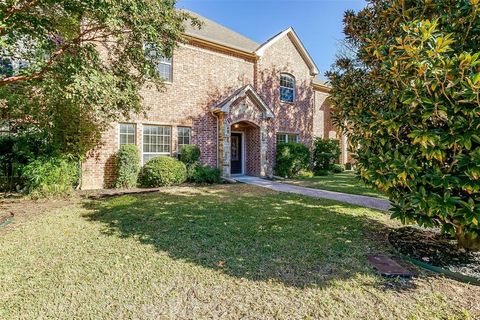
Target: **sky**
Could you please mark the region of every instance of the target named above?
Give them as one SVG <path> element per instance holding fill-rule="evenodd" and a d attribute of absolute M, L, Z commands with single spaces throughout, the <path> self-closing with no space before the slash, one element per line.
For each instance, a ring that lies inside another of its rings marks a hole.
<path fill-rule="evenodd" d="M 291 26 L 297 33 L 320 70 L 320 77 L 324 78 L 323 74 L 328 70 L 334 61 L 339 41 L 344 38 L 342 21 L 344 10 L 351 9 L 357 11 L 362 9 L 367 3 L 363 0 L 178 0 L 177 7 L 188 9 L 225 26 L 257 42 L 262 43 L 281 31 Z"/>

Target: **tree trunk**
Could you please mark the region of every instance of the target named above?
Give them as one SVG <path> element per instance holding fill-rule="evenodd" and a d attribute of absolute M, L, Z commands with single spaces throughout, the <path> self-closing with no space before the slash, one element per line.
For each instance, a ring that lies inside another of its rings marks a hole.
<path fill-rule="evenodd" d="M 463 248 L 470 251 L 480 251 L 480 236 L 474 237 L 475 236 L 471 233 L 465 233 L 462 227 L 457 227 L 456 232 L 456 238 L 458 242 L 459 245 Z"/>

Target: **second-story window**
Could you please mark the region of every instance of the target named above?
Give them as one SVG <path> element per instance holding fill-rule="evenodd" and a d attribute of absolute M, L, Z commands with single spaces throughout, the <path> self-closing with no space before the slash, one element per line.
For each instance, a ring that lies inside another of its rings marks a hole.
<path fill-rule="evenodd" d="M 159 59 L 161 60 L 157 66 L 157 71 L 159 72 L 160 76 L 164 81 L 168 82 L 172 82 L 173 75 L 172 77 L 173 71 L 172 58 L 167 58 L 163 57 Z"/>
<path fill-rule="evenodd" d="M 280 79 L 280 100 L 284 102 L 294 102 L 295 96 L 295 78 L 292 76 L 288 74 L 281 74 Z"/>
<path fill-rule="evenodd" d="M 151 44 L 145 44 L 144 49 L 145 47 L 146 55 L 156 64 L 156 69 L 160 76 L 163 81 L 168 82 L 172 82 L 173 78 L 173 65 L 171 57 L 165 57 Z"/>

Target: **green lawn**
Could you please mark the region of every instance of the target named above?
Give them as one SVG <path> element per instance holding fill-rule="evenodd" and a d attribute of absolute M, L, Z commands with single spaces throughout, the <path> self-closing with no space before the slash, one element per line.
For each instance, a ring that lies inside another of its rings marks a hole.
<path fill-rule="evenodd" d="M 69 319 L 208 319 L 212 318 L 313 319 L 321 318 L 340 319 L 453 319 L 480 317 L 479 288 L 423 274 L 411 281 L 384 279 L 377 276 L 364 257 L 370 253 L 388 253 L 389 249 L 385 242 L 385 231 L 393 225 L 384 214 L 376 211 L 334 202 L 280 193 L 246 185 L 224 185 L 198 188 L 186 187 L 166 189 L 161 193 L 121 197 L 72 204 L 56 211 L 26 218 L 19 217 L 14 224 L 0 231 L 0 319 L 35 319 L 46 318 Z"/>
<path fill-rule="evenodd" d="M 361 181 L 356 178 L 354 172 L 345 172 L 337 174 L 333 174 L 326 176 L 317 176 L 309 178 L 289 179 L 284 182 L 288 183 L 317 189 L 321 189 L 331 191 L 368 196 L 388 199 L 388 197 L 380 192 L 373 189 L 367 186 Z"/>

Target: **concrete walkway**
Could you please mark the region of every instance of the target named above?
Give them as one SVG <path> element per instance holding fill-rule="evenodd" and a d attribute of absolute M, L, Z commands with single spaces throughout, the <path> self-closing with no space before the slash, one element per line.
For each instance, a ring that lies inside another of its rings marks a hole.
<path fill-rule="evenodd" d="M 379 210 L 386 211 L 390 208 L 390 204 L 388 200 L 380 199 L 372 197 L 335 192 L 304 187 L 292 185 L 275 181 L 268 180 L 256 177 L 246 176 L 233 177 L 233 179 L 239 182 L 264 187 L 276 191 L 293 193 L 312 197 L 329 199 Z"/>

